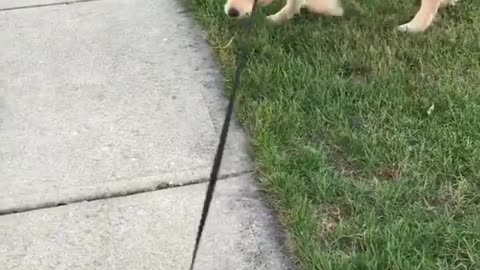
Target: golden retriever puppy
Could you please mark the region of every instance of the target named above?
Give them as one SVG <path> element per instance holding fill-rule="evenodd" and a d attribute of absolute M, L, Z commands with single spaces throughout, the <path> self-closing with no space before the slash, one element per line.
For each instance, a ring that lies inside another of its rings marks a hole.
<path fill-rule="evenodd" d="M 300 12 L 300 9 L 305 8 L 314 13 L 331 16 L 342 16 L 344 12 L 340 2 L 340 0 L 287 0 L 286 5 L 278 12 L 268 17 L 273 23 L 284 23 Z M 406 32 L 423 32 L 431 25 L 440 7 L 444 7 L 450 5 L 455 5 L 458 0 L 421 0 L 421 6 L 417 13 L 411 21 L 398 27 L 398 30 Z M 227 0 L 225 7 L 225 13 L 229 16 L 239 18 L 249 16 L 253 6 L 254 0 Z M 258 0 L 259 5 L 266 5 L 270 4 L 272 0 Z"/>

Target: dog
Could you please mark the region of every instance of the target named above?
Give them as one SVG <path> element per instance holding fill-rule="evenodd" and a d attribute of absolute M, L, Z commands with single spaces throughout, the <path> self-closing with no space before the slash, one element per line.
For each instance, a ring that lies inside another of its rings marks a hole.
<path fill-rule="evenodd" d="M 279 11 L 273 15 L 267 16 L 269 20 L 276 24 L 284 23 L 293 17 L 294 15 L 299 14 L 301 9 L 305 8 L 316 14 L 331 16 L 341 16 L 345 13 L 339 0 L 287 0 L 286 5 Z M 398 26 L 397 30 L 404 32 L 408 32 L 412 33 L 423 32 L 429 28 L 440 8 L 456 4 L 460 0 L 421 0 L 421 7 L 411 21 L 405 24 Z M 254 0 L 227 0 L 225 7 L 225 12 L 228 16 L 238 18 L 249 16 L 253 7 Z M 270 4 L 273 0 L 257 0 L 260 5 L 265 6 Z"/>

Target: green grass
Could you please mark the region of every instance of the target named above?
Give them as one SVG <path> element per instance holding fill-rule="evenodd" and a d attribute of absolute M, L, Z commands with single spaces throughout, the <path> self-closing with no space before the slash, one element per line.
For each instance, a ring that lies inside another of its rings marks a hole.
<path fill-rule="evenodd" d="M 361 1 L 345 0 L 346 14 L 343 18 L 316 17 L 306 13 L 281 27 L 270 26 L 265 20 L 265 13 L 271 14 L 281 7 L 281 2 L 262 9 L 254 33 L 254 41 L 249 43 L 251 59 L 242 77 L 242 87 L 236 111 L 251 136 L 259 178 L 277 211 L 288 235 L 288 244 L 303 269 L 399 269 L 480 269 L 480 1 L 465 0 L 457 7 L 441 11 L 442 19 L 424 34 L 414 35 L 395 32 L 394 27 L 409 20 L 420 4 L 412 0 L 367 0 Z M 187 0 L 203 25 L 223 67 L 228 91 L 231 87 L 235 56 L 240 51 L 240 22 L 227 19 L 223 13 L 223 0 Z M 433 103 L 435 109 L 428 113 Z"/>

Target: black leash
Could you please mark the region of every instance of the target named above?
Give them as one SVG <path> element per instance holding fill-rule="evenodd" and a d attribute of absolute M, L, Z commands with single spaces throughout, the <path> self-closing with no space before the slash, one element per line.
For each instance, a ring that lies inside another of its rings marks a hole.
<path fill-rule="evenodd" d="M 240 83 L 240 75 L 246 64 L 247 58 L 246 46 L 243 46 L 242 48 L 234 78 L 232 96 L 229 102 L 224 122 L 222 128 L 219 142 L 214 160 L 206 193 L 200 222 L 197 233 L 190 269 L 193 270 L 201 238 L 211 202 L 216 184 L 225 146 L 234 105 Z M 246 36 L 249 37 L 253 27 L 255 14 L 256 14 L 257 0 L 254 0 L 252 11 L 246 30 Z"/>

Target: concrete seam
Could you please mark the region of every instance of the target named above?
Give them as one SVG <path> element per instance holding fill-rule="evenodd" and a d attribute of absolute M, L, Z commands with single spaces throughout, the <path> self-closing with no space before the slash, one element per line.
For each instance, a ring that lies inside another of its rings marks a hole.
<path fill-rule="evenodd" d="M 41 4 L 24 6 L 13 7 L 5 8 L 0 8 L 0 12 L 15 10 L 25 9 L 38 8 L 54 6 L 61 5 L 67 5 L 81 3 L 88 2 L 99 1 L 101 0 L 73 0 L 71 1 L 66 1 L 54 3 Z"/>
<path fill-rule="evenodd" d="M 127 192 L 117 192 L 91 197 L 87 196 L 71 199 L 67 199 L 59 201 L 53 202 L 47 202 L 40 204 L 32 206 L 20 207 L 15 208 L 15 207 L 0 210 L 0 216 L 12 214 L 21 213 L 44 209 L 53 208 L 76 203 L 84 202 L 88 202 L 109 199 L 130 196 L 145 193 L 158 191 L 166 189 L 170 189 L 199 184 L 205 183 L 209 181 L 209 177 L 202 177 L 188 182 L 175 184 L 165 183 L 161 183 L 152 188 L 140 188 L 136 190 L 132 190 Z M 240 176 L 253 173 L 253 170 L 246 170 L 238 172 L 227 174 L 220 176 L 218 180 L 228 180 L 229 178 L 240 177 Z"/>

